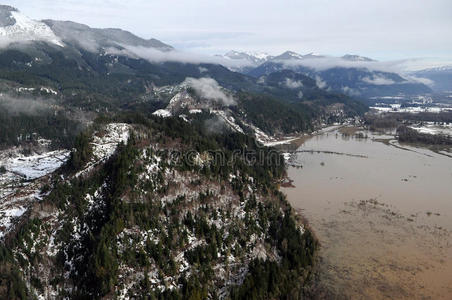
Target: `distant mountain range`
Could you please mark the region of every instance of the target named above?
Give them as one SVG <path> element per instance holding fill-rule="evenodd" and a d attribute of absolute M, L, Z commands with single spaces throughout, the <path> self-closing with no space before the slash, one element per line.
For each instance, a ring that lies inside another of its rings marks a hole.
<path fill-rule="evenodd" d="M 271 61 L 301 60 L 316 58 L 326 58 L 326 56 L 311 53 L 304 55 L 291 51 L 287 51 L 277 56 L 273 56 L 267 53 L 263 52 L 241 52 L 232 50 L 223 55 L 218 56 L 233 60 L 238 60 L 248 62 L 249 66 L 256 67 L 264 63 Z M 346 54 L 340 58 L 346 61 L 363 62 L 371 62 L 376 60 L 374 60 L 366 57 L 355 55 Z"/>
<path fill-rule="evenodd" d="M 400 95 L 414 95 L 428 93 L 432 92 L 431 88 L 419 80 L 414 76 L 407 77 L 397 73 L 387 71 L 383 71 L 381 67 L 377 66 L 377 61 L 370 58 L 357 55 L 347 54 L 341 57 L 333 57 L 314 54 L 312 53 L 304 55 L 291 51 L 287 51 L 277 56 L 267 56 L 266 59 L 257 60 L 252 57 L 243 55 L 236 51 L 234 56 L 228 56 L 232 59 L 239 59 L 249 61 L 249 66 L 236 69 L 240 72 L 257 78 L 268 75 L 274 72 L 285 70 L 290 70 L 310 77 L 316 79 L 320 87 L 330 91 L 344 93 L 355 97 L 370 98 L 383 96 Z"/>
<path fill-rule="evenodd" d="M 273 59 L 273 56 L 263 52 L 247 52 L 229 51 L 223 56 L 226 58 L 234 60 L 245 60 L 249 62 L 251 64 L 256 66 L 265 62 L 269 60 Z"/>
<path fill-rule="evenodd" d="M 444 66 L 442 67 L 431 68 L 419 71 L 412 73 L 416 76 L 427 79 L 433 81 L 431 86 L 434 91 L 439 92 L 452 92 L 452 66 Z"/>
<path fill-rule="evenodd" d="M 303 100 L 309 95 L 323 97 L 319 91 L 335 94 L 344 94 L 358 98 L 369 98 L 382 96 L 424 94 L 432 92 L 431 88 L 423 82 L 416 81 L 416 76 L 439 81 L 435 86 L 442 89 L 448 86 L 448 71 L 428 71 L 416 73 L 409 77 L 392 72 L 378 70 L 372 67 L 379 62 L 367 57 L 348 54 L 341 57 L 331 57 L 311 53 L 303 55 L 289 50 L 277 56 L 259 52 L 245 52 L 231 51 L 221 56 L 226 68 L 213 61 L 209 63 L 179 63 L 177 59 L 167 60 L 165 55 L 171 55 L 177 52 L 173 47 L 155 39 L 143 39 L 127 31 L 119 29 L 100 29 L 73 22 L 48 20 L 38 21 L 32 20 L 22 14 L 15 8 L 8 6 L 0 6 L 0 45 L 4 48 L 0 52 L 0 78 L 11 80 L 17 78 L 17 71 L 24 72 L 22 82 L 52 86 L 73 95 L 75 86 L 99 93 L 104 97 L 115 97 L 120 103 L 124 102 L 118 96 L 130 95 L 131 90 L 138 94 L 144 94 L 149 84 L 160 86 L 181 84 L 187 77 L 212 77 L 223 87 L 235 91 L 244 91 L 254 93 L 263 93 L 292 102 Z M 307 76 L 316 86 L 316 90 L 284 83 L 296 74 Z M 228 65 L 228 61 L 241 62 L 234 68 Z M 282 74 L 291 74 L 286 78 L 281 78 Z M 152 56 L 163 57 L 153 61 Z M 280 82 L 276 83 L 273 78 L 279 78 Z"/>
<path fill-rule="evenodd" d="M 219 62 L 211 61 L 211 63 L 223 64 L 232 70 L 256 78 L 283 70 L 290 70 L 310 77 L 316 80 L 321 88 L 338 93 L 344 93 L 351 96 L 366 98 L 395 95 L 408 95 L 428 93 L 432 92 L 432 87 L 436 90 L 449 89 L 449 71 L 431 71 L 419 72 L 408 77 L 404 75 L 372 68 L 377 62 L 373 59 L 357 55 L 348 54 L 341 57 L 322 56 L 312 53 L 304 55 L 291 51 L 287 51 L 279 55 L 275 56 L 259 52 L 247 52 L 231 51 L 222 56 Z M 64 54 L 66 58 L 71 57 L 83 66 L 86 62 L 83 57 L 87 53 L 115 55 L 132 58 L 147 58 L 157 56 L 156 60 L 165 62 L 167 56 L 177 52 L 173 47 L 155 39 L 143 39 L 127 31 L 119 29 L 99 29 L 68 21 L 60 21 L 48 20 L 38 21 L 32 20 L 22 14 L 15 8 L 8 6 L 0 6 L 0 45 L 27 53 L 34 58 L 32 64 L 41 61 L 49 61 L 48 48 Z M 118 63 L 109 63 L 110 73 L 114 72 L 130 70 L 130 66 L 113 66 Z M 430 79 L 432 83 L 431 87 L 425 84 L 427 81 L 416 80 L 415 76 Z M 240 62 L 234 66 L 229 66 L 227 61 Z M 178 62 L 176 58 L 170 60 Z M 93 67 L 91 63 L 87 67 Z"/>

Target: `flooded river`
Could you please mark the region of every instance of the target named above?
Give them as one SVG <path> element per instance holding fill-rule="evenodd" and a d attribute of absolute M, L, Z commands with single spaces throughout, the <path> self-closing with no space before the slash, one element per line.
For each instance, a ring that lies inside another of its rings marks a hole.
<path fill-rule="evenodd" d="M 312 137 L 304 142 L 292 159 L 293 163 L 303 167 L 290 167 L 288 173 L 295 187 L 283 189 L 292 205 L 306 217 L 321 243 L 320 281 L 322 286 L 338 298 L 365 299 L 452 299 L 452 158 L 423 149 L 390 144 L 381 141 L 385 136 L 374 136 L 367 131 L 368 139 L 345 138 L 337 130 Z"/>

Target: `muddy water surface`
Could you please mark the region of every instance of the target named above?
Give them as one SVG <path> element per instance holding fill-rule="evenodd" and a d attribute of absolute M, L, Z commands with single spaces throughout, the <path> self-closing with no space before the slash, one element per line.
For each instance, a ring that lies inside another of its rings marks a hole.
<path fill-rule="evenodd" d="M 343 138 L 337 130 L 316 136 L 304 142 L 293 159 L 295 164 L 301 164 L 302 168 L 290 167 L 288 173 L 296 187 L 283 189 L 292 205 L 300 210 L 310 223 L 321 243 L 321 285 L 339 298 L 366 299 L 452 299 L 452 158 L 419 148 L 398 147 L 373 140 L 380 137 L 367 132 L 368 139 Z"/>

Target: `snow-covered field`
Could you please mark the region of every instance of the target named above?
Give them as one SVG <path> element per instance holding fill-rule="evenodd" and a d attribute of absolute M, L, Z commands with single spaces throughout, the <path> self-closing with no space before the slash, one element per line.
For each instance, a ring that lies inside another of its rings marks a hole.
<path fill-rule="evenodd" d="M 375 110 L 379 113 L 389 112 L 408 113 L 417 113 L 424 112 L 437 113 L 449 111 L 452 111 L 452 107 L 442 107 L 438 106 L 426 107 L 416 106 L 418 107 L 404 107 L 402 108 L 400 104 L 392 104 L 388 106 L 377 106 L 369 107 L 374 110 Z"/>
<path fill-rule="evenodd" d="M 69 150 L 60 150 L 42 153 L 40 154 L 24 155 L 14 149 L 15 150 L 7 150 L 0 154 L 0 166 L 3 166 L 6 170 L 5 174 L 0 174 L 0 199 L 1 199 L 14 192 L 19 187 L 27 182 L 41 177 L 53 172 L 61 166 L 67 159 L 69 155 Z"/>
<path fill-rule="evenodd" d="M 416 130 L 421 133 L 433 134 L 437 134 L 448 135 L 452 136 L 452 123 L 434 124 L 436 123 L 430 122 L 423 122 L 422 124 L 414 125 L 409 127 Z"/>
<path fill-rule="evenodd" d="M 58 168 L 66 161 L 69 155 L 70 151 L 66 150 L 59 150 L 40 154 L 36 154 L 28 156 L 22 155 L 8 159 L 1 164 L 6 168 L 8 172 L 15 174 L 24 178 L 24 179 L 31 180 L 41 177 L 56 170 Z"/>
<path fill-rule="evenodd" d="M 21 153 L 15 149 L 9 149 L 0 153 L 0 165 L 6 169 L 5 173 L 0 175 L 0 240 L 8 232 L 13 224 L 15 219 L 21 216 L 25 213 L 32 202 L 40 199 L 39 191 L 40 193 L 41 184 L 33 181 L 53 172 L 61 166 L 68 158 L 69 154 L 69 150 L 61 150 L 46 152 L 38 154 L 36 153 L 27 156 Z"/>

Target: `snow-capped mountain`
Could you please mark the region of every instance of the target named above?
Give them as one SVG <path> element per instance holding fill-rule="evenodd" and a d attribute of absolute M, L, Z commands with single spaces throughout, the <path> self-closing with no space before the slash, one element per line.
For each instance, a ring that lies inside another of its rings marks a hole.
<path fill-rule="evenodd" d="M 362 61 L 367 62 L 376 61 L 372 59 L 367 57 L 356 55 L 347 54 L 341 57 L 341 58 L 348 61 L 355 61 L 357 62 Z"/>
<path fill-rule="evenodd" d="M 452 65 L 448 65 L 444 66 L 434 67 L 432 68 L 424 69 L 418 72 L 437 72 L 448 71 L 452 71 Z"/>
<path fill-rule="evenodd" d="M 303 55 L 297 53 L 292 51 L 287 51 L 273 58 L 272 60 L 278 61 L 279 60 L 289 60 L 302 59 L 303 57 Z"/>
<path fill-rule="evenodd" d="M 50 27 L 43 22 L 33 20 L 24 15 L 14 8 L 9 6 L 2 5 L 0 8 L 0 42 L 7 45 L 11 43 L 20 42 L 43 41 L 52 44 L 63 47 L 64 45 L 61 39 L 54 33 Z"/>
<path fill-rule="evenodd" d="M 267 53 L 263 52 L 244 52 L 232 50 L 223 55 L 218 55 L 221 57 L 233 60 L 240 60 L 245 64 L 241 67 L 235 67 L 230 69 L 241 72 L 246 73 L 259 66 L 268 62 L 273 61 L 277 62 L 284 61 L 294 61 L 306 59 L 321 58 L 325 56 L 323 56 L 311 53 L 304 55 L 291 51 L 287 51 L 277 56 L 273 56 Z"/>
<path fill-rule="evenodd" d="M 15 8 L 10 6 L 0 5 L 0 45 L 5 46 L 14 45 L 18 43 L 43 42 L 53 46 L 56 45 L 62 47 L 74 46 L 92 52 L 104 52 L 113 48 L 121 50 L 128 47 L 135 47 L 152 48 L 161 51 L 169 51 L 174 48 L 155 39 L 143 39 L 129 32 L 120 29 L 110 28 L 104 29 L 92 28 L 86 25 L 68 21 L 62 21 L 46 20 L 38 21 L 30 19 Z"/>
<path fill-rule="evenodd" d="M 302 55 L 291 51 L 288 51 L 276 57 L 245 73 L 257 78 L 285 70 L 291 70 L 310 77 L 316 79 L 318 86 L 331 91 L 343 93 L 353 96 L 368 98 L 369 97 L 398 95 L 401 94 L 419 94 L 432 92 L 430 88 L 416 80 L 396 73 L 383 71 L 376 69 L 372 65 L 375 61 L 369 58 L 357 55 L 345 55 L 341 57 L 330 57 L 313 54 Z"/>
<path fill-rule="evenodd" d="M 273 56 L 263 52 L 244 52 L 236 51 L 232 50 L 222 56 L 229 59 L 233 59 L 246 61 L 250 63 L 250 65 L 258 66 L 259 65 L 269 61 L 291 61 L 311 59 L 322 58 L 326 58 L 326 56 L 318 54 L 312 52 L 307 54 L 300 54 L 296 52 L 292 51 L 287 51 L 277 56 Z M 361 62 L 372 62 L 376 61 L 370 58 L 358 55 L 347 54 L 338 58 L 346 61 Z"/>
<path fill-rule="evenodd" d="M 309 53 L 305 55 L 300 54 L 292 51 L 286 51 L 280 55 L 276 56 L 269 60 L 273 61 L 277 61 L 294 60 L 300 60 L 307 59 L 320 58 L 325 57 L 314 53 Z"/>
<path fill-rule="evenodd" d="M 317 58 L 324 57 L 313 53 L 311 53 L 304 55 L 291 51 L 287 51 L 277 56 L 273 56 L 268 54 L 264 52 L 241 52 L 232 50 L 224 55 L 218 55 L 221 57 L 234 60 L 240 60 L 245 63 L 242 67 L 236 68 L 238 67 L 231 68 L 232 70 L 241 72 L 246 73 L 250 71 L 254 68 L 271 61 L 279 62 L 282 61 L 294 61 L 306 59 Z"/>
<path fill-rule="evenodd" d="M 223 57 L 230 59 L 247 61 L 256 66 L 268 60 L 273 58 L 272 56 L 264 52 L 241 52 L 232 50 L 232 51 L 227 52 Z"/>

